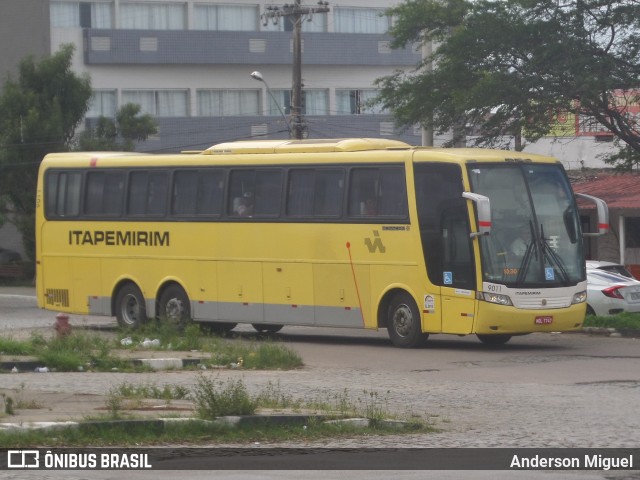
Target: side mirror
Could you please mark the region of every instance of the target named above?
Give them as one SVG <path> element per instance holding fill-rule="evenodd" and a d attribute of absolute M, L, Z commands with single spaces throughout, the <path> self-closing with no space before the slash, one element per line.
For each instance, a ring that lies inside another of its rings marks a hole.
<path fill-rule="evenodd" d="M 478 231 L 470 234 L 471 238 L 478 236 L 490 234 L 492 224 L 491 215 L 490 199 L 488 197 L 478 194 L 470 192 L 463 192 L 461 197 L 472 201 L 476 204 L 477 220 Z"/>
<path fill-rule="evenodd" d="M 575 193 L 576 197 L 584 199 L 590 202 L 595 203 L 597 211 L 598 222 L 598 232 L 589 232 L 583 233 L 583 236 L 588 237 L 595 236 L 599 236 L 607 234 L 609 230 L 609 213 L 607 204 L 603 200 L 593 196 L 579 193 Z"/>

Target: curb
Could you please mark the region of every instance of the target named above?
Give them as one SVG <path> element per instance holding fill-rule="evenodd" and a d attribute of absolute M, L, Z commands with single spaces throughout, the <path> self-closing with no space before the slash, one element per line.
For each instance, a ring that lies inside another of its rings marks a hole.
<path fill-rule="evenodd" d="M 327 420 L 326 415 L 284 415 L 280 414 L 272 415 L 265 415 L 227 416 L 219 417 L 214 420 L 205 420 L 191 417 L 156 419 L 158 418 L 142 419 L 73 421 L 49 422 L 0 423 L 0 432 L 39 430 L 53 430 L 70 428 L 77 429 L 83 432 L 94 432 L 107 428 L 124 428 L 129 429 L 138 427 L 154 433 L 162 433 L 169 425 L 191 422 L 199 423 L 206 425 L 222 426 L 232 428 L 274 425 L 283 426 L 300 426 L 304 428 L 311 422 L 320 422 L 328 424 L 340 424 L 363 428 L 372 426 L 372 420 L 367 418 L 348 418 Z M 381 420 L 377 424 L 399 430 L 409 427 L 410 422 L 395 420 Z"/>
<path fill-rule="evenodd" d="M 197 366 L 207 359 L 185 358 L 176 358 L 150 358 L 132 359 L 128 361 L 133 365 L 138 366 L 145 365 L 156 371 L 177 370 L 192 366 Z M 25 373 L 29 372 L 40 373 L 45 373 L 54 372 L 57 370 L 50 370 L 40 362 L 36 360 L 16 360 L 14 361 L 4 361 L 0 362 L 0 370 L 9 371 L 15 373 Z"/>

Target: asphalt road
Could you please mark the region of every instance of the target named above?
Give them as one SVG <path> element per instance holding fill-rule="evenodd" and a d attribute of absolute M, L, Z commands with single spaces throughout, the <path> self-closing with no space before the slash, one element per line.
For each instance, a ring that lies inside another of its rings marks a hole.
<path fill-rule="evenodd" d="M 474 337 L 432 336 L 425 348 L 414 350 L 397 349 L 391 346 L 385 331 L 375 332 L 351 330 L 285 327 L 277 338 L 295 349 L 303 358 L 306 367 L 293 371 L 258 372 L 246 371 L 221 371 L 221 377 L 240 377 L 250 390 L 260 391 L 269 383 L 276 383 L 289 395 L 306 399 L 323 398 L 349 391 L 350 398 L 365 397 L 374 391 L 385 409 L 426 419 L 441 431 L 431 434 L 386 436 L 320 441 L 305 447 L 344 448 L 440 448 L 549 448 L 638 448 L 640 444 L 640 339 L 581 334 L 536 334 L 515 338 L 503 348 L 489 349 Z M 7 375 L 0 378 L 6 388 L 18 387 L 27 380 L 30 388 L 50 391 L 56 388 L 87 393 L 105 393 L 114 383 L 134 381 L 193 385 L 196 373 L 185 371 L 166 374 L 126 374 L 116 373 L 64 374 L 64 386 L 56 375 Z M 38 310 L 27 292 L 6 292 L 0 292 L 0 335 L 20 335 L 31 330 L 52 328 L 55 313 Z M 589 471 L 551 472 L 528 471 L 510 472 L 404 472 L 392 475 L 396 478 L 535 478 L 638 479 L 638 472 Z M 180 476 L 191 479 L 208 478 L 344 478 L 339 472 L 248 471 L 244 472 L 194 472 Z M 122 478 L 117 472 L 77 472 L 60 476 L 55 472 L 0 472 L 0 478 L 50 479 L 59 478 Z M 71 321 L 102 328 L 116 327 L 113 319 L 75 316 Z M 126 478 L 171 478 L 163 472 L 128 472 Z M 352 472 L 347 473 L 350 478 L 388 478 L 389 472 Z M 283 442 L 269 447 L 300 447 Z M 241 335 L 249 335 L 250 327 L 239 327 Z"/>

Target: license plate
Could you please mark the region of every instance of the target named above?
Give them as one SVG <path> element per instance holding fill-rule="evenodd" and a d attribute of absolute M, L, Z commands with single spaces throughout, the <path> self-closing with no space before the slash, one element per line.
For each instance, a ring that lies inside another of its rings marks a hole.
<path fill-rule="evenodd" d="M 633 300 L 640 300 L 640 292 L 633 292 L 630 294 L 630 298 Z"/>
<path fill-rule="evenodd" d="M 535 319 L 535 324 L 545 325 L 554 323 L 553 322 L 553 317 L 551 316 L 537 316 Z"/>

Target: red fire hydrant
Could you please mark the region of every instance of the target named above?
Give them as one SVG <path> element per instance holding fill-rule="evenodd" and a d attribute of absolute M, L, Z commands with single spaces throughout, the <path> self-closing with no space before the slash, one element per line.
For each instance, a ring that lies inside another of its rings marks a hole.
<path fill-rule="evenodd" d="M 63 337 L 68 336 L 71 332 L 71 326 L 69 323 L 69 316 L 63 313 L 56 314 L 56 321 L 54 327 L 57 333 L 58 337 Z"/>

